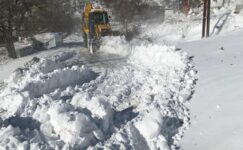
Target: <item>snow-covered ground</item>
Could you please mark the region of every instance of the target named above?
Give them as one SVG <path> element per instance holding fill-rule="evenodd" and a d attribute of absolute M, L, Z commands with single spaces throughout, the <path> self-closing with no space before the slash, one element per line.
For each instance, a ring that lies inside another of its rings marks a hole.
<path fill-rule="evenodd" d="M 81 38 L 79 34 L 75 34 L 71 36 L 70 36 L 64 40 L 64 44 L 62 47 L 44 51 L 40 51 L 36 53 L 23 57 L 16 59 L 5 58 L 2 62 L 0 58 L 0 66 L 1 70 L 0 77 L 0 83 L 4 81 L 3 80 L 10 76 L 13 71 L 20 67 L 23 67 L 25 63 L 32 60 L 35 57 L 43 58 L 51 55 L 55 55 L 57 53 L 62 52 L 77 51 L 81 48 L 82 40 L 82 36 Z M 22 47 L 24 45 L 20 45 L 16 44 L 15 46 L 17 46 L 16 48 L 18 49 Z"/>
<path fill-rule="evenodd" d="M 201 39 L 202 29 L 202 13 L 201 13 L 197 15 L 185 16 L 181 14 L 176 14 L 171 12 L 169 12 L 173 14 L 167 14 L 167 15 L 164 22 L 162 23 L 154 24 L 150 24 L 150 22 L 147 23 L 142 25 L 141 28 L 142 34 L 141 32 L 140 38 L 146 39 L 150 42 L 153 41 L 153 43 L 169 45 L 176 45 L 177 43 L 191 41 L 199 40 Z M 233 11 L 225 8 L 220 8 L 222 9 L 213 9 L 211 13 L 211 17 L 210 34 L 212 36 L 216 36 L 220 34 L 226 33 L 230 31 L 237 30 L 243 27 L 243 14 L 234 14 Z"/>
<path fill-rule="evenodd" d="M 241 36 L 242 31 L 220 37 L 193 43 L 179 44 L 180 51 L 174 47 L 175 43 L 200 39 L 200 19 L 182 17 L 180 21 L 175 23 L 172 19 L 162 24 L 143 25 L 141 29 L 143 30 L 139 37 L 129 43 L 122 37 L 105 38 L 100 50 L 94 55 L 90 55 L 87 50 L 82 47 L 82 37 L 74 35 L 66 39 L 63 46 L 49 51 L 45 51 L 15 60 L 10 60 L 1 66 L 0 79 L 5 82 L 0 85 L 0 137 L 0 149 L 97 149 L 101 148 L 108 149 L 164 149 L 177 149 L 181 146 L 186 149 L 194 149 L 192 142 L 195 138 L 195 144 L 203 144 L 195 149 L 212 149 L 221 147 L 205 147 L 209 145 L 224 146 L 219 144 L 209 143 L 218 138 L 219 143 L 226 137 L 215 134 L 223 129 L 227 139 L 232 132 L 226 128 L 240 130 L 241 121 L 235 122 L 235 126 L 225 121 L 223 117 L 228 116 L 227 121 L 235 121 L 240 113 L 240 99 L 236 99 L 241 96 L 239 91 L 234 90 L 235 86 L 241 88 L 242 84 L 240 80 L 242 71 L 238 70 L 242 67 L 241 59 L 240 44 L 241 37 L 234 48 L 234 37 Z M 242 28 L 242 15 L 230 14 L 221 33 Z M 193 95 L 196 77 L 196 68 L 199 72 L 198 83 L 192 103 L 189 108 L 189 101 Z M 226 141 L 235 146 L 231 139 L 241 137 L 240 131 Z M 212 22 L 216 23 L 222 14 L 216 12 Z M 183 142 L 179 143 L 185 132 L 192 122 L 192 127 L 186 134 Z M 232 94 L 236 103 L 229 103 Z M 238 106 L 234 111 L 230 111 L 234 104 Z M 226 89 L 222 88 L 225 82 L 229 85 Z M 202 139 L 197 139 L 199 129 Z M 198 118 L 203 118 L 199 120 L 192 115 L 197 113 Z M 193 125 L 199 121 L 198 128 Z M 216 42 L 225 42 L 224 46 Z M 207 130 L 211 124 L 213 130 Z M 224 14 L 227 10 L 219 10 Z M 214 136 L 209 142 L 209 136 Z M 234 85 L 228 84 L 232 82 L 237 83 Z M 220 93 L 227 93 L 226 97 Z M 186 50 L 190 55 L 185 54 Z M 210 94 L 204 91 L 209 90 Z M 224 73 L 225 69 L 229 72 Z M 193 62 L 195 60 L 195 69 Z"/>
<path fill-rule="evenodd" d="M 175 51 L 173 47 L 162 45 L 144 43 L 143 41 L 136 41 L 131 44 L 127 43 L 123 37 L 118 37 L 107 39 L 107 44 L 101 46 L 101 50 L 94 55 L 90 55 L 86 49 L 82 48 L 82 44 L 70 48 L 78 37 L 74 37 L 65 41 L 67 46 L 33 55 L 40 58 L 36 57 L 30 60 L 31 56 L 25 57 L 8 63 L 2 66 L 3 70 L 7 70 L 2 78 L 4 79 L 4 83 L 0 92 L 0 112 L 1 116 L 0 143 L 1 148 L 20 149 L 49 149 L 53 148 L 60 149 L 100 148 L 113 149 L 165 149 L 176 148 L 185 130 L 189 125 L 189 111 L 185 105 L 191 97 L 194 85 L 195 73 L 192 63 L 185 53 L 179 51 Z M 7 68 L 13 68 L 20 67 L 11 74 Z M 21 60 L 26 65 L 19 64 Z"/>
<path fill-rule="evenodd" d="M 193 42 L 185 43 L 178 45 L 183 51 L 187 51 L 192 56 L 198 71 L 198 79 L 196 89 L 190 105 L 191 115 L 191 128 L 185 134 L 185 136 L 182 140 L 181 144 L 183 149 L 188 150 L 232 150 L 238 150 L 243 149 L 243 145 L 242 141 L 243 137 L 243 129 L 242 131 L 243 122 L 242 118 L 243 114 L 242 108 L 243 102 L 243 58 L 243 30 L 240 30 L 205 40 Z"/>

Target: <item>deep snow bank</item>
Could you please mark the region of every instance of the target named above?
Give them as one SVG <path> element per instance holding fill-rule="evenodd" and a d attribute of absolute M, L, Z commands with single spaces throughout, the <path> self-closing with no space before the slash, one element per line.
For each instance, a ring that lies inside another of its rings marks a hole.
<path fill-rule="evenodd" d="M 199 150 L 207 150 L 211 149 L 216 150 L 223 150 L 221 149 L 229 150 L 233 149 L 238 150 L 243 148 L 242 137 L 243 139 L 243 132 L 242 128 L 243 124 L 242 115 L 243 115 L 242 106 L 242 100 L 243 94 L 242 90 L 243 86 L 243 42 L 243 29 L 232 32 L 216 37 L 210 38 L 205 40 L 185 43 L 179 45 L 177 46 L 186 51 L 191 55 L 195 57 L 194 61 L 199 72 L 197 86 L 195 93 L 190 105 L 191 111 L 191 116 L 197 116 L 191 118 L 191 128 L 186 132 L 185 136 L 181 142 L 182 148 L 192 150 L 196 149 Z"/>
<path fill-rule="evenodd" d="M 0 133 L 2 137 L 0 141 L 1 148 L 20 149 L 36 149 L 67 148 L 71 146 L 73 148 L 84 148 L 89 146 L 104 138 L 104 135 L 107 130 L 107 118 L 102 116 L 99 118 L 104 124 L 100 130 L 96 123 L 88 113 L 83 110 L 89 110 L 90 102 L 99 106 L 104 105 L 108 109 L 109 104 L 103 104 L 101 100 L 83 102 L 79 109 L 66 102 L 69 97 L 79 91 L 80 86 L 97 78 L 98 74 L 88 69 L 75 66 L 68 68 L 61 68 L 61 63 L 73 55 L 70 53 L 61 53 L 61 55 L 45 59 L 34 58 L 29 64 L 25 65 L 29 67 L 18 69 L 6 82 L 7 86 L 2 90 L 0 95 L 1 101 L 0 109 L 1 111 L 1 126 Z M 108 115 L 112 115 L 110 111 Z"/>
<path fill-rule="evenodd" d="M 99 52 L 104 53 L 113 54 L 123 56 L 127 56 L 129 54 L 130 48 L 130 47 L 126 40 L 124 36 L 116 36 L 112 37 L 106 36 L 108 37 L 103 37 L 102 40 L 102 44 L 99 50 Z"/>
<path fill-rule="evenodd" d="M 123 38 L 116 38 L 114 39 L 109 39 L 108 44 L 113 43 L 123 43 L 117 47 L 123 51 L 120 51 L 115 48 L 109 48 L 110 53 L 115 53 L 118 55 L 123 55 L 124 51 L 130 54 L 127 62 L 129 66 L 114 70 L 109 74 L 108 81 L 104 81 L 108 87 L 102 87 L 102 91 L 106 91 L 108 90 L 113 93 L 109 100 L 109 102 L 116 106 L 116 108 L 125 108 L 132 105 L 136 107 L 135 112 L 139 112 L 138 116 L 130 121 L 123 127 L 111 135 L 111 137 L 105 141 L 105 144 L 99 142 L 98 147 L 103 147 L 111 149 L 116 148 L 115 145 L 121 148 L 127 148 L 129 144 L 134 149 L 177 149 L 177 143 L 183 135 L 183 133 L 189 126 L 189 111 L 187 107 L 188 100 L 191 98 L 196 73 L 193 68 L 193 65 L 187 54 L 180 51 L 176 51 L 174 47 L 168 46 L 161 44 L 150 44 L 145 40 L 135 40 L 128 43 L 121 42 Z M 116 88 L 120 89 L 122 85 L 124 90 L 118 92 L 117 90 L 113 89 L 111 83 L 116 83 Z M 116 96 L 117 92 L 122 94 Z"/>
<path fill-rule="evenodd" d="M 158 45 L 150 44 L 146 45 L 140 44 L 142 45 L 136 46 L 132 49 L 132 53 L 130 57 L 129 56 L 129 61 L 133 64 L 137 65 L 141 67 L 144 67 L 152 69 L 154 71 L 159 71 L 163 72 L 163 70 L 168 70 L 168 72 L 179 69 L 184 69 L 186 64 L 185 61 L 187 61 L 187 58 L 186 53 L 175 51 L 175 48 L 173 47 L 168 46 L 164 45 Z"/>
<path fill-rule="evenodd" d="M 118 43 L 117 47 L 131 53 L 129 57 L 126 65 L 115 68 L 98 68 L 94 66 L 94 70 L 98 71 L 99 73 L 94 72 L 92 68 L 74 66 L 70 67 L 65 67 L 65 62 L 76 54 L 69 52 L 61 53 L 52 57 L 41 59 L 35 58 L 10 76 L 5 82 L 6 86 L 0 93 L 1 104 L 0 105 L 1 124 L 0 134 L 4 136 L 0 141 L 1 148 L 9 147 L 13 149 L 47 149 L 51 148 L 64 149 L 98 148 L 113 149 L 126 149 L 130 148 L 137 149 L 163 149 L 176 148 L 177 144 L 189 122 L 188 112 L 185 102 L 187 102 L 192 92 L 195 73 L 190 61 L 184 53 L 174 51 L 174 48 L 160 45 L 147 45 L 140 41 L 133 42 L 131 47 L 121 39 L 117 37 L 113 42 Z M 122 51 L 120 52 L 114 47 L 107 46 L 112 53 L 124 56 Z M 147 126 L 151 126 L 152 130 L 148 130 Z"/>

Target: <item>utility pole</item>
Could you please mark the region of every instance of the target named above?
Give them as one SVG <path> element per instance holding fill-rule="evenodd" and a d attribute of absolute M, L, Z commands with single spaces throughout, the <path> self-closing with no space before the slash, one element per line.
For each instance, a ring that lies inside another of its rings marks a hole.
<path fill-rule="evenodd" d="M 206 21 L 207 17 L 206 19 L 207 13 L 207 4 L 206 6 L 207 0 L 204 0 L 203 11 L 203 18 L 202 31 L 202 38 L 206 37 L 205 36 L 206 26 Z"/>
<path fill-rule="evenodd" d="M 204 0 L 203 14 L 203 18 L 202 31 L 202 38 L 206 37 L 204 36 L 209 37 L 210 29 L 210 8 L 211 0 Z"/>
<path fill-rule="evenodd" d="M 206 37 L 209 37 L 210 31 L 210 12 L 211 4 L 211 0 L 206 0 L 208 1 L 207 6 L 207 26 Z"/>

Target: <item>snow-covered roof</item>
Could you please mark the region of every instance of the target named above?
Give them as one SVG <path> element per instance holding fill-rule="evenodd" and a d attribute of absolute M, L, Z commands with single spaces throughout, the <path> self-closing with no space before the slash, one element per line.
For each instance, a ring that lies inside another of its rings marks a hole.
<path fill-rule="evenodd" d="M 58 33 L 40 33 L 42 34 L 38 34 L 34 35 L 34 39 L 43 43 L 49 42 L 50 41 L 55 38 Z"/>
<path fill-rule="evenodd" d="M 32 42 L 30 41 L 26 42 L 16 42 L 14 43 L 15 49 L 22 49 L 27 48 L 31 46 L 32 46 Z"/>

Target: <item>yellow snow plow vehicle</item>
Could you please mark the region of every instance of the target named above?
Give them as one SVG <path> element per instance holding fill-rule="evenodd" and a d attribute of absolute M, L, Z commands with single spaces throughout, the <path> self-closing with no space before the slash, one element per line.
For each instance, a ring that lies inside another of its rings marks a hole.
<path fill-rule="evenodd" d="M 90 53 L 94 54 L 93 53 L 95 49 L 98 49 L 101 43 L 101 37 L 105 36 L 109 36 L 112 35 L 112 31 L 111 26 L 109 22 L 109 18 L 108 13 L 106 10 L 99 8 L 93 8 L 93 5 L 90 3 L 86 3 L 82 17 L 82 28 L 84 43 L 85 47 L 89 49 Z"/>

